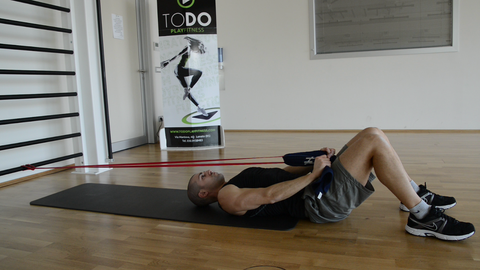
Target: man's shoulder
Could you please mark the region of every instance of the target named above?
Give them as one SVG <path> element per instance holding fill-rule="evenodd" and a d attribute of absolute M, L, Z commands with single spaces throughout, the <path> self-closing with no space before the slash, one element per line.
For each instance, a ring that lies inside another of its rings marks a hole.
<path fill-rule="evenodd" d="M 225 204 L 225 202 L 230 201 L 237 195 L 240 190 L 241 189 L 234 185 L 226 185 L 220 189 L 217 196 L 218 201 L 220 205 Z"/>

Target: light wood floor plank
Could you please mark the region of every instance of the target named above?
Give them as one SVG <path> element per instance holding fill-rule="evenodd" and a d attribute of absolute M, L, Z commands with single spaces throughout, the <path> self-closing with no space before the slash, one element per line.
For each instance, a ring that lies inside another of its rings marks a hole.
<path fill-rule="evenodd" d="M 70 170 L 43 176 L 37 179 L 0 188 L 0 269 L 85 269 L 94 270 L 130 269 L 246 269 L 253 266 L 268 265 L 284 269 L 480 269 L 480 239 L 478 234 L 462 242 L 446 242 L 434 239 L 410 236 L 404 230 L 408 214 L 398 210 L 398 201 L 377 179 L 374 183 L 376 192 L 346 220 L 333 224 L 314 224 L 301 220 L 295 229 L 284 232 L 237 228 L 120 216 L 42 207 L 30 206 L 31 201 L 83 183 L 98 183 L 179 189 L 184 189 L 191 175 L 206 168 L 154 168 L 114 169 L 98 176 L 71 174 Z M 410 176 L 419 184 L 427 183 L 429 189 L 441 194 L 455 196 L 458 202 L 457 206 L 447 212 L 454 217 L 480 226 L 480 133 L 445 132 L 411 133 L 389 132 L 388 136 L 399 154 Z M 149 162 L 225 158 L 280 156 L 287 153 L 318 149 L 324 146 L 339 148 L 355 134 L 350 132 L 226 132 L 226 149 L 198 151 L 161 151 L 158 145 L 148 145 L 116 153 L 115 163 Z M 231 178 L 247 166 L 218 167 L 213 168 Z"/>

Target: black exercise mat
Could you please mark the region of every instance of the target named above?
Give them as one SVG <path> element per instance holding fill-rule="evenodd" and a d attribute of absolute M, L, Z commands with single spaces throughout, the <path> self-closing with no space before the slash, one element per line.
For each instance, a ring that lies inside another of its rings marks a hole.
<path fill-rule="evenodd" d="M 299 220 L 295 218 L 284 216 L 247 218 L 230 215 L 221 210 L 217 204 L 213 204 L 207 207 L 197 207 L 189 201 L 186 190 L 168 189 L 143 187 L 103 184 L 97 184 L 87 183 L 54 194 L 31 202 L 31 205 L 61 208 L 130 216 L 147 218 L 151 218 L 225 226 L 274 230 L 290 230 L 294 228 Z"/>

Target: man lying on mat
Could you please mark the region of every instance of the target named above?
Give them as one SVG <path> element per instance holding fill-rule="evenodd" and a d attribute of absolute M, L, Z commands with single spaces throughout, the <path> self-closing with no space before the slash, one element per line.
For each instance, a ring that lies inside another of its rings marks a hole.
<path fill-rule="evenodd" d="M 285 214 L 300 218 L 304 218 L 316 223 L 337 222 L 344 219 L 375 191 L 371 183 L 376 177 L 371 173 L 373 168 L 380 181 L 384 185 L 401 201 L 400 209 L 411 212 L 405 229 L 408 233 L 419 236 L 432 236 L 445 240 L 463 240 L 475 234 L 474 226 L 470 223 L 460 222 L 444 213 L 444 210 L 455 206 L 456 200 L 452 197 L 440 196 L 430 191 L 423 185 L 418 186 L 407 174 L 396 152 L 383 132 L 376 128 L 367 128 L 358 134 L 344 146 L 335 159 L 335 148 L 322 148 L 327 154 L 315 158 L 314 165 L 309 167 L 263 168 L 248 168 L 227 182 L 222 174 L 208 170 L 193 175 L 188 184 L 188 196 L 193 203 L 201 207 L 217 201 L 222 209 L 230 214 L 248 217 Z M 317 187 L 312 184 L 319 178 L 327 166 L 333 171 L 333 180 L 326 192 L 316 192 Z"/>

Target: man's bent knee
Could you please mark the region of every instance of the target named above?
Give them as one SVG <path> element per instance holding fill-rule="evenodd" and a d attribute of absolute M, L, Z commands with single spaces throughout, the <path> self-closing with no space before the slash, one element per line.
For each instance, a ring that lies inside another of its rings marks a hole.
<path fill-rule="evenodd" d="M 368 130 L 361 139 L 364 143 L 366 143 L 371 146 L 375 146 L 386 143 L 388 141 L 385 135 L 380 129 L 374 128 L 369 128 Z"/>
<path fill-rule="evenodd" d="M 362 132 L 364 136 L 371 135 L 376 135 L 381 137 L 388 141 L 388 137 L 386 135 L 381 129 L 374 127 L 369 127 L 365 129 L 364 128 L 363 132 Z"/>
<path fill-rule="evenodd" d="M 371 134 L 377 134 L 384 135 L 384 132 L 380 129 L 376 127 L 368 127 L 368 128 L 363 129 L 364 133 Z"/>

